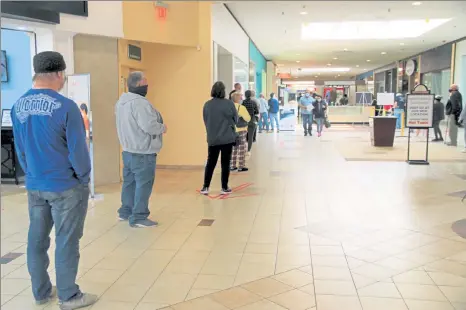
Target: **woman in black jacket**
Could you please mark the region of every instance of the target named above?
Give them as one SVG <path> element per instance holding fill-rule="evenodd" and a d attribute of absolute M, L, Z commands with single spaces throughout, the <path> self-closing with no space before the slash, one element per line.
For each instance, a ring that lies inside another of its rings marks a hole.
<path fill-rule="evenodd" d="M 317 124 L 317 127 L 318 137 L 321 137 L 324 122 L 325 122 L 326 113 L 327 105 L 325 101 L 324 100 L 323 101 L 321 96 L 317 96 L 315 97 L 316 101 L 313 104 L 314 108 L 313 110 L 314 118 Z"/>
<path fill-rule="evenodd" d="M 442 97 L 443 96 L 437 95 L 434 102 L 433 109 L 433 125 L 435 137 L 436 138 L 431 141 L 435 142 L 439 142 L 444 141 L 442 135 L 439 125 L 441 121 L 445 118 L 445 110 L 444 105 L 441 101 Z"/>
<path fill-rule="evenodd" d="M 220 153 L 221 153 L 221 166 L 222 170 L 221 175 L 222 188 L 221 193 L 223 196 L 232 192 L 228 185 L 230 171 L 229 166 L 232 153 L 232 149 L 236 141 L 237 134 L 236 129 L 238 114 L 232 101 L 224 98 L 226 95 L 224 83 L 219 81 L 214 84 L 211 91 L 211 95 L 212 99 L 206 102 L 203 109 L 203 117 L 207 132 L 208 154 L 207 163 L 205 169 L 204 185 L 200 193 L 204 195 L 208 195 L 211 181 Z"/>

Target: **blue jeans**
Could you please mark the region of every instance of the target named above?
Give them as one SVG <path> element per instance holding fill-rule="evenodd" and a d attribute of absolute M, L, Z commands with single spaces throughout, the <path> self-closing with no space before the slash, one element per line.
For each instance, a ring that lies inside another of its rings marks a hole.
<path fill-rule="evenodd" d="M 278 113 L 272 113 L 270 112 L 269 114 L 271 129 L 274 130 L 274 120 L 277 127 L 277 130 L 280 130 L 279 122 L 278 117 Z"/>
<path fill-rule="evenodd" d="M 317 132 L 320 133 L 322 132 L 324 122 L 325 118 L 316 118 L 315 121 L 316 119 L 317 127 Z"/>
<path fill-rule="evenodd" d="M 259 132 L 262 132 L 264 124 L 265 124 L 267 132 L 269 129 L 269 125 L 268 116 L 267 112 L 263 112 L 265 113 L 261 113 L 259 117 Z"/>
<path fill-rule="evenodd" d="M 88 208 L 89 190 L 88 185 L 79 185 L 75 188 L 62 192 L 28 191 L 28 197 L 30 224 L 28 234 L 27 263 L 32 282 L 32 290 L 34 298 L 39 301 L 49 297 L 52 287 L 47 270 L 50 262 L 47 252 L 50 246 L 50 232 L 55 224 L 56 245 L 55 254 L 55 263 L 58 300 L 67 301 L 81 292 L 76 282 L 76 278 L 80 256 L 79 249 L 79 241 L 83 234 L 84 223 Z"/>
<path fill-rule="evenodd" d="M 404 109 L 400 109 L 396 108 L 395 110 L 394 108 L 394 115 L 397 119 L 396 120 L 396 128 L 399 129 L 401 128 L 401 124 L 402 120 L 401 118 L 403 110 Z"/>
<path fill-rule="evenodd" d="M 304 133 L 308 133 L 310 134 L 312 133 L 313 115 L 314 114 L 302 114 L 302 119 L 304 131 Z"/>
<path fill-rule="evenodd" d="M 133 225 L 140 221 L 147 219 L 150 213 L 149 208 L 149 199 L 151 195 L 155 179 L 156 158 L 156 154 L 138 154 L 126 152 L 122 152 L 124 165 L 123 172 L 123 181 L 121 198 L 122 206 L 118 211 L 120 218 L 125 219 L 129 219 L 129 223 Z"/>

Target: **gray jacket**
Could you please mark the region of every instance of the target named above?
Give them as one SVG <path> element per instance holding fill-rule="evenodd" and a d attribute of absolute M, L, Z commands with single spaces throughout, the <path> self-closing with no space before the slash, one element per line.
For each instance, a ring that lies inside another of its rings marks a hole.
<path fill-rule="evenodd" d="M 117 132 L 123 151 L 138 154 L 158 154 L 162 147 L 162 136 L 165 128 L 161 114 L 156 110 L 146 98 L 134 93 L 124 93 L 116 104 L 115 108 Z"/>

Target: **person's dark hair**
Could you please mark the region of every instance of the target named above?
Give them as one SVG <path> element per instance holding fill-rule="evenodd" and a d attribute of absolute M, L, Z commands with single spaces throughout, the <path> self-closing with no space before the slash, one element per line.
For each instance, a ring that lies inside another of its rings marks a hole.
<path fill-rule="evenodd" d="M 240 83 L 235 83 L 234 86 L 235 90 L 238 86 L 239 87 L 242 85 Z"/>
<path fill-rule="evenodd" d="M 270 94 L 270 98 L 272 98 L 275 94 L 273 92 Z"/>
<path fill-rule="evenodd" d="M 211 93 L 211 97 L 216 98 L 224 99 L 226 95 L 225 86 L 223 82 L 221 81 L 217 81 L 212 87 Z"/>
<path fill-rule="evenodd" d="M 87 116 L 88 113 L 88 109 L 86 104 L 84 103 L 83 102 L 80 106 L 80 109 L 84 111 Z"/>
<path fill-rule="evenodd" d="M 347 94 L 342 95 L 345 97 L 347 97 Z"/>
<path fill-rule="evenodd" d="M 252 91 L 251 90 L 247 90 L 245 93 L 245 97 L 249 99 L 250 98 L 252 97 Z"/>

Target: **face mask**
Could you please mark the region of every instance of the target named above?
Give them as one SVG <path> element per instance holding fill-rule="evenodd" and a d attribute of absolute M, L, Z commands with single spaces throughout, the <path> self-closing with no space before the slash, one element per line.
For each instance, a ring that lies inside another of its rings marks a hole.
<path fill-rule="evenodd" d="M 309 97 L 309 94 L 307 93 L 306 92 L 305 97 Z"/>
<path fill-rule="evenodd" d="M 140 86 L 132 88 L 129 89 L 129 92 L 134 93 L 140 95 L 144 97 L 147 95 L 148 89 L 148 85 L 142 85 L 144 86 Z"/>
<path fill-rule="evenodd" d="M 317 99 L 318 102 L 321 102 L 321 99 Z"/>
<path fill-rule="evenodd" d="M 451 89 L 447 90 L 451 93 L 453 90 Z"/>

